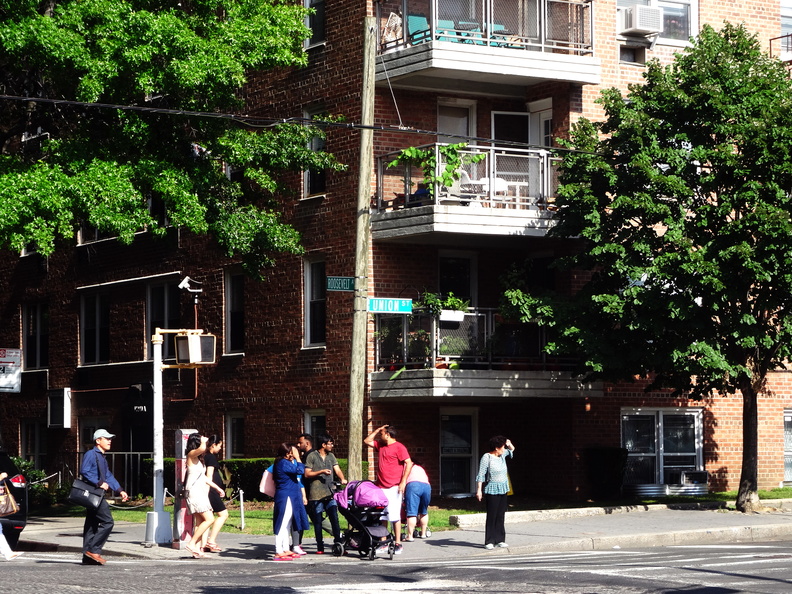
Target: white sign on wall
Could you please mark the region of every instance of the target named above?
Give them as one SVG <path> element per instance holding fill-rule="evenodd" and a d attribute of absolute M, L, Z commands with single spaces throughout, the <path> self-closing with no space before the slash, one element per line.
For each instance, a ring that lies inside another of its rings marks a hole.
<path fill-rule="evenodd" d="M 22 353 L 22 349 L 6 349 L 0 348 L 0 392 L 21 392 L 21 381 Z"/>

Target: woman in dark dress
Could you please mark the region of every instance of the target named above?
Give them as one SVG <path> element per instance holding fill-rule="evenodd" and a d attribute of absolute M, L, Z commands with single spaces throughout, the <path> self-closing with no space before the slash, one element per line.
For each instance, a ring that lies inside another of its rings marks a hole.
<path fill-rule="evenodd" d="M 300 458 L 300 451 L 294 446 L 283 443 L 278 447 L 277 456 L 273 470 L 273 477 L 276 487 L 274 499 L 273 519 L 276 553 L 274 560 L 280 561 L 291 560 L 300 556 L 289 550 L 289 540 L 292 530 L 305 530 L 309 529 L 309 523 L 303 502 L 301 489 L 298 477 L 304 474 L 305 467 Z"/>
<path fill-rule="evenodd" d="M 210 552 L 217 553 L 223 551 L 216 543 L 217 537 L 221 530 L 229 515 L 223 500 L 223 496 L 213 489 L 209 493 L 209 500 L 216 517 L 212 525 L 211 534 L 207 530 L 204 534 L 204 540 L 202 548 L 203 552 Z M 204 463 L 206 467 L 206 475 L 208 479 L 222 489 L 225 487 L 219 469 L 218 455 L 222 447 L 222 440 L 216 435 L 211 435 L 207 442 L 207 449 L 204 455 Z"/>

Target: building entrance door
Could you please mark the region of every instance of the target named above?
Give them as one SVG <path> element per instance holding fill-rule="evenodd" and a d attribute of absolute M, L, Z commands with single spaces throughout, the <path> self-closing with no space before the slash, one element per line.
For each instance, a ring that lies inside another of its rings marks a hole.
<path fill-rule="evenodd" d="M 468 495 L 474 492 L 475 466 L 475 435 L 476 419 L 475 411 L 456 411 L 441 412 L 440 451 L 440 491 L 443 496 L 458 494 Z"/>

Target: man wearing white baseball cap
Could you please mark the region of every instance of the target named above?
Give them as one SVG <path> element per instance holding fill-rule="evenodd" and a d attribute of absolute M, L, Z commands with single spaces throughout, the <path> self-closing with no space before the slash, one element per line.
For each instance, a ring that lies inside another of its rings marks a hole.
<path fill-rule="evenodd" d="M 111 472 L 103 454 L 111 448 L 111 440 L 116 436 L 103 429 L 98 429 L 93 435 L 95 447 L 84 454 L 81 467 L 81 474 L 84 480 L 106 491 L 111 490 L 119 493 L 123 501 L 127 500 L 128 496 Z M 82 563 L 90 565 L 104 565 L 106 561 L 101 555 L 102 549 L 112 531 L 114 523 L 107 501 L 103 499 L 98 509 L 87 508 L 83 534 L 83 556 Z"/>

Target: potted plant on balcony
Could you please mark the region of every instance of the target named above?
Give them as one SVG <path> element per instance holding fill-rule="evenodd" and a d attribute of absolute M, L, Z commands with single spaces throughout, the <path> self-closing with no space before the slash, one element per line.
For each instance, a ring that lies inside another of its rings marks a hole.
<path fill-rule="evenodd" d="M 464 318 L 464 314 L 468 309 L 470 304 L 469 300 L 462 299 L 450 292 L 444 297 L 436 293 L 424 291 L 415 306 L 425 311 L 434 317 L 442 321 L 454 321 L 461 322 Z"/>

